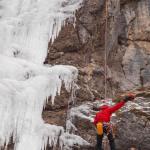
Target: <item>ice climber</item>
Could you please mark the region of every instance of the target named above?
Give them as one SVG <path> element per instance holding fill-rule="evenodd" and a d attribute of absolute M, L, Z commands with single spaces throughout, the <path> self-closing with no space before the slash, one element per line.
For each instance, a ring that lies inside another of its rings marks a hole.
<path fill-rule="evenodd" d="M 134 94 L 129 94 L 125 96 L 124 96 L 121 101 L 114 105 L 115 106 L 110 106 L 104 105 L 99 108 L 99 112 L 96 115 L 94 119 L 94 123 L 97 129 L 97 141 L 96 150 L 102 150 L 102 143 L 103 135 L 106 134 L 108 138 L 109 142 L 109 143 L 111 150 L 115 150 L 115 144 L 113 135 L 112 126 L 110 122 L 110 121 L 112 114 L 113 113 L 115 112 L 125 105 L 126 102 L 134 100 L 135 97 Z"/>

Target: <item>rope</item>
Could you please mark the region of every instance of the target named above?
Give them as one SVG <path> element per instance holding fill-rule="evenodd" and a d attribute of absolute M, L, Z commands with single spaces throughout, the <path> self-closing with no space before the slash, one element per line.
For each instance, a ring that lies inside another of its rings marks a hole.
<path fill-rule="evenodd" d="M 104 80 L 105 84 L 104 82 L 105 93 L 104 91 L 105 96 L 104 94 L 105 100 L 107 97 L 107 35 L 108 21 L 108 0 L 106 0 L 106 5 L 105 10 L 106 14 L 105 23 L 105 45 L 104 60 L 104 74 L 105 78 L 104 76 L 105 80 L 104 78 L 105 82 Z"/>

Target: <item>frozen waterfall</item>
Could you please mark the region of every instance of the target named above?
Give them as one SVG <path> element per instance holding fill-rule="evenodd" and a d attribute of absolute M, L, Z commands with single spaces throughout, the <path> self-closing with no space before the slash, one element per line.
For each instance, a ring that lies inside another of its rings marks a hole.
<path fill-rule="evenodd" d="M 1 147 L 8 144 L 13 135 L 14 150 L 44 150 L 47 144 L 51 146 L 55 146 L 59 137 L 61 145 L 60 146 L 62 150 L 64 146 L 67 148 L 72 145 L 77 143 L 80 144 L 87 144 L 87 142 L 75 135 L 65 133 L 64 128 L 52 125 L 45 124 L 41 116 L 43 108 L 48 97 L 51 97 L 53 104 L 56 94 L 60 93 L 62 82 L 64 82 L 66 88 L 69 92 L 77 77 L 78 71 L 75 67 L 69 66 L 44 66 L 43 63 L 47 54 L 48 44 L 49 40 L 54 41 L 65 22 L 66 18 L 74 18 L 75 10 L 79 8 L 81 5 L 82 0 L 1 0 L 0 4 L 0 78 L 0 145 Z M 65 140 L 69 137 L 69 141 Z"/>
<path fill-rule="evenodd" d="M 65 19 L 68 18 L 74 17 L 74 13 L 76 9 L 80 7 L 82 0 L 27 0 L 0 0 L 0 32 L 2 37 L 0 39 L 0 53 L 7 56 L 18 57 L 30 61 L 37 63 L 43 63 L 47 54 L 47 48 L 50 38 L 53 42 L 58 34 L 65 22 Z"/>

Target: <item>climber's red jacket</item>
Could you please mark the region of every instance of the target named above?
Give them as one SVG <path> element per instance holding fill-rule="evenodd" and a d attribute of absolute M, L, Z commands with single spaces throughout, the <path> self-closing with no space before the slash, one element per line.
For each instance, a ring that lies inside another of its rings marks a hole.
<path fill-rule="evenodd" d="M 94 119 L 94 123 L 95 125 L 99 122 L 110 122 L 110 118 L 112 114 L 113 113 L 119 109 L 123 106 L 124 106 L 125 102 L 123 101 L 120 102 L 113 106 L 108 107 L 110 106 L 105 105 L 101 107 L 100 106 L 100 110 L 96 115 Z"/>

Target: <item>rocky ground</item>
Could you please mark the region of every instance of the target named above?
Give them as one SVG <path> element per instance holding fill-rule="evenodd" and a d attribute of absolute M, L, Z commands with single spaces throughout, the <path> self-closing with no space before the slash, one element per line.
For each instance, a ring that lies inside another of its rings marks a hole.
<path fill-rule="evenodd" d="M 150 145 L 149 146 L 150 134 L 149 136 L 150 128 L 150 89 L 146 89 L 142 91 L 134 91 L 135 93 L 137 92 L 139 93 L 134 101 L 135 102 L 129 102 L 119 111 L 112 117 L 112 122 L 115 126 L 115 136 L 117 148 L 119 150 L 127 150 L 132 147 L 134 147 L 139 150 L 148 150 Z M 99 100 L 98 100 L 94 102 L 87 102 L 81 105 L 71 109 L 72 113 L 71 113 L 76 119 L 75 124 L 78 130 L 78 134 L 82 136 L 85 139 L 92 144 L 93 148 L 90 148 L 94 150 L 95 144 L 95 129 L 92 123 L 93 121 L 93 117 L 96 113 L 94 108 L 98 107 L 103 104 L 103 102 Z"/>
<path fill-rule="evenodd" d="M 76 92 L 77 106 L 87 102 L 93 102 L 94 97 L 104 98 L 104 65 L 105 43 L 107 46 L 107 96 L 114 98 L 118 93 L 122 93 L 132 89 L 141 89 L 146 91 L 148 90 L 143 88 L 150 86 L 150 0 L 109 0 L 108 7 L 108 18 L 107 31 L 106 28 L 106 17 L 105 0 L 84 0 L 83 6 L 76 14 L 76 26 L 74 27 L 71 22 L 67 23 L 62 29 L 58 37 L 53 44 L 49 43 L 49 52 L 45 63 L 52 64 L 64 64 L 76 66 L 79 70 L 79 75 L 78 82 L 79 88 Z M 116 139 L 118 150 L 126 150 L 131 146 L 135 146 L 142 150 L 148 150 L 150 146 L 148 141 L 150 141 L 149 135 L 150 131 L 149 113 L 142 110 L 130 109 L 133 111 L 124 111 L 119 115 L 118 132 Z M 62 90 L 61 96 L 57 96 L 55 106 L 52 106 L 50 102 L 47 105 L 43 113 L 44 120 L 49 123 L 65 126 L 66 114 L 68 106 L 68 100 L 70 96 L 66 91 Z M 91 143 L 94 150 L 95 140 L 95 132 L 92 124 L 86 119 L 77 117 L 75 123 L 75 124 L 78 129 L 78 134 Z M 140 102 L 137 99 L 137 104 L 146 102 L 149 106 L 150 97 L 148 96 Z M 105 40 L 105 33 L 107 33 L 107 40 Z"/>

